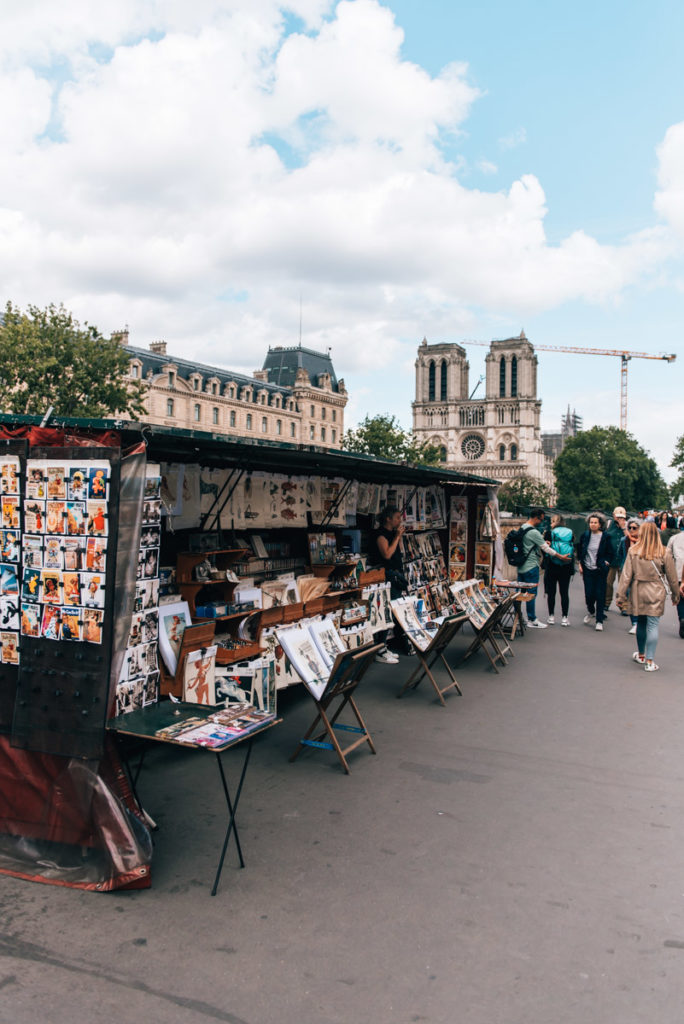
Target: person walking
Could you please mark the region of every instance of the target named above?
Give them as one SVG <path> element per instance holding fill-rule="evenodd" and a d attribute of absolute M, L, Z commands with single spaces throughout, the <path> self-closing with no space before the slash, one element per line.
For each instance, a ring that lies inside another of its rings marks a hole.
<path fill-rule="evenodd" d="M 616 506 L 613 511 L 613 517 L 606 526 L 606 534 L 610 540 L 613 551 L 613 556 L 607 573 L 606 580 L 605 609 L 608 610 L 613 599 L 614 591 L 617 587 L 621 566 L 618 560 L 618 553 L 620 542 L 626 535 L 627 521 L 626 509 L 622 506 Z"/>
<path fill-rule="evenodd" d="M 641 524 L 641 520 L 637 518 L 629 518 L 627 525 L 627 532 L 620 542 L 618 553 L 618 559 L 620 571 L 622 571 L 628 550 L 637 541 Z M 628 632 L 633 635 L 636 634 L 637 624 L 637 617 L 630 614 L 631 626 Z M 627 611 L 621 610 L 622 614 L 627 615 Z"/>
<path fill-rule="evenodd" d="M 540 576 L 540 558 L 542 553 L 548 555 L 556 554 L 560 562 L 572 562 L 572 556 L 566 556 L 554 551 L 550 544 L 545 540 L 539 528 L 545 517 L 545 511 L 540 508 L 531 508 L 527 522 L 522 525 L 523 536 L 522 545 L 524 560 L 518 568 L 517 581 L 535 585 L 526 592 L 532 595 L 527 604 L 527 623 L 528 627 L 543 629 L 547 628 L 547 624 L 539 621 L 536 615 L 536 598 Z"/>
<path fill-rule="evenodd" d="M 563 518 L 559 513 L 551 516 L 550 531 L 545 537 L 554 551 L 546 556 L 546 565 L 544 577 L 544 584 L 547 597 L 548 613 L 547 623 L 555 624 L 555 609 L 556 589 L 558 589 L 561 605 L 561 626 L 569 626 L 569 587 L 571 578 L 574 572 L 574 545 L 572 531 L 566 526 Z M 570 555 L 570 561 L 560 561 L 559 554 Z"/>
<path fill-rule="evenodd" d="M 621 577 L 618 593 L 618 601 L 637 617 L 636 637 L 638 649 L 633 655 L 633 660 L 642 665 L 649 672 L 657 671 L 660 667 L 654 661 L 658 638 L 660 617 L 664 614 L 666 597 L 670 597 L 674 605 L 680 600 L 679 581 L 672 552 L 665 549 L 660 539 L 658 527 L 652 522 L 646 522 L 641 526 L 637 542 L 630 546 Z"/>
<path fill-rule="evenodd" d="M 677 575 L 681 581 L 684 577 L 684 525 L 681 525 L 679 533 L 675 533 L 668 541 L 666 550 L 670 552 L 674 559 Z M 681 600 L 676 604 L 679 622 L 679 637 L 684 639 L 684 600 Z"/>
<path fill-rule="evenodd" d="M 583 579 L 587 612 L 583 620 L 586 625 L 595 624 L 596 631 L 603 631 L 604 613 L 607 574 L 613 558 L 613 551 L 610 539 L 605 532 L 603 517 L 598 513 L 592 513 L 587 518 L 588 529 L 581 535 L 578 547 L 578 555 L 579 571 Z"/>

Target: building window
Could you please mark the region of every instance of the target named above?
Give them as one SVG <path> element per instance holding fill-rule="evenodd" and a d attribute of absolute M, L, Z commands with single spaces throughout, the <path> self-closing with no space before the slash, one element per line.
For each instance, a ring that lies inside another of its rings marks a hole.
<path fill-rule="evenodd" d="M 267 433 L 268 431 L 268 422 L 267 417 L 262 417 L 261 424 L 261 432 L 263 433 Z"/>
<path fill-rule="evenodd" d="M 199 378 L 195 377 L 193 379 L 193 390 L 195 391 L 199 391 L 200 387 L 200 382 Z"/>
<path fill-rule="evenodd" d="M 506 391 L 506 366 L 505 359 L 502 355 L 499 362 L 499 397 L 505 397 Z"/>
<path fill-rule="evenodd" d="M 336 442 L 336 430 L 332 428 L 331 433 L 331 441 L 334 445 Z"/>
<path fill-rule="evenodd" d="M 440 399 L 442 401 L 446 401 L 447 397 L 447 364 L 446 360 L 442 360 L 441 367 Z"/>
<path fill-rule="evenodd" d="M 516 398 L 518 389 L 518 377 L 517 358 L 514 354 L 511 361 L 511 396 Z"/>
<path fill-rule="evenodd" d="M 504 460 L 505 462 L 505 444 L 504 446 L 503 444 L 499 446 L 499 461 L 503 462 Z"/>
<path fill-rule="evenodd" d="M 485 453 L 485 443 L 482 437 L 476 434 L 468 434 L 461 443 L 461 452 L 465 459 L 470 460 L 476 460 L 482 457 Z"/>
<path fill-rule="evenodd" d="M 518 449 L 516 444 L 512 444 L 510 449 L 510 453 L 511 461 L 517 461 L 518 455 Z"/>
<path fill-rule="evenodd" d="M 168 386 L 172 388 L 175 386 L 175 372 L 169 370 L 168 375 Z"/>
<path fill-rule="evenodd" d="M 234 428 L 236 425 L 236 412 L 233 410 L 230 411 L 229 421 L 229 425 Z"/>
<path fill-rule="evenodd" d="M 290 433 L 291 437 L 295 438 L 295 430 L 296 430 L 294 421 L 290 425 Z"/>
<path fill-rule="evenodd" d="M 194 421 L 201 421 L 201 408 L 200 404 L 194 404 Z"/>
<path fill-rule="evenodd" d="M 446 446 L 442 445 L 439 450 L 439 457 L 441 463 L 446 463 L 447 459 L 447 450 Z"/>
<path fill-rule="evenodd" d="M 214 396 L 218 393 L 218 384 L 214 381 L 211 386 L 211 391 Z"/>
<path fill-rule="evenodd" d="M 432 360 L 429 365 L 429 386 L 428 401 L 435 401 L 435 385 L 436 373 L 435 364 Z"/>
<path fill-rule="evenodd" d="M 315 407 L 316 406 L 312 405 L 310 407 L 310 414 L 311 418 L 314 418 L 315 416 Z"/>
<path fill-rule="evenodd" d="M 323 407 L 321 409 L 321 417 L 322 419 L 326 419 L 326 409 L 327 408 Z"/>
<path fill-rule="evenodd" d="M 281 436 L 282 432 L 282 422 L 279 418 L 277 421 L 276 419 L 276 434 Z"/>
<path fill-rule="evenodd" d="M 217 425 L 219 422 L 219 411 L 218 407 L 214 407 L 212 411 L 212 420 L 213 424 Z"/>
<path fill-rule="evenodd" d="M 247 414 L 246 419 L 246 429 L 251 431 L 252 427 L 252 414 Z"/>
<path fill-rule="evenodd" d="M 315 440 L 315 428 L 312 424 L 309 429 L 309 432 L 310 440 Z"/>
<path fill-rule="evenodd" d="M 334 408 L 332 411 L 332 418 L 333 422 L 336 422 L 336 411 Z"/>
<path fill-rule="evenodd" d="M 137 364 L 135 364 L 130 367 L 130 376 L 133 378 L 138 378 L 139 374 L 139 368 Z"/>
<path fill-rule="evenodd" d="M 321 431 L 321 440 L 324 441 L 326 440 L 326 428 L 322 426 Z"/>
<path fill-rule="evenodd" d="M 169 418 L 174 416 L 174 399 L 167 399 L 166 408 L 166 414 Z"/>

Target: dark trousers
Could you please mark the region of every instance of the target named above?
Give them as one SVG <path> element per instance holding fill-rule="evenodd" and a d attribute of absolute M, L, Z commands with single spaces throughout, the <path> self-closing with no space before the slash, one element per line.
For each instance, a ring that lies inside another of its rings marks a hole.
<path fill-rule="evenodd" d="M 547 596 L 548 611 L 549 615 L 554 615 L 555 611 L 556 587 L 560 595 L 562 616 L 567 617 L 569 610 L 569 587 L 573 569 L 572 564 L 560 565 L 550 562 L 546 568 L 544 578 L 545 591 Z"/>
<path fill-rule="evenodd" d="M 587 569 L 586 566 L 583 570 L 583 578 L 586 606 L 589 613 L 596 616 L 596 622 L 604 622 L 604 615 L 606 588 L 606 571 L 599 569 Z"/>

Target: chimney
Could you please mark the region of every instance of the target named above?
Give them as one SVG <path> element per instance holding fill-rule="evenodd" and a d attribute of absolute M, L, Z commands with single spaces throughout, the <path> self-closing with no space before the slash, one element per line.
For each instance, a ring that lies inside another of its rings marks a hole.
<path fill-rule="evenodd" d="M 112 332 L 111 336 L 112 340 L 117 342 L 123 346 L 127 346 L 129 343 L 129 330 L 127 326 L 124 329 Z"/>
<path fill-rule="evenodd" d="M 152 352 L 156 354 L 165 355 L 166 353 L 166 342 L 163 340 L 158 340 L 150 343 L 149 347 Z"/>

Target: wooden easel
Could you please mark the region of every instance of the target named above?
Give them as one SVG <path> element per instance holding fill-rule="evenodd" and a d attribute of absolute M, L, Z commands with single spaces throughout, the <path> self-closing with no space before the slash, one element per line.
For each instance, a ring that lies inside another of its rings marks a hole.
<path fill-rule="evenodd" d="M 474 639 L 458 664 L 462 664 L 480 648 L 484 652 L 494 670 L 498 675 L 497 661 L 505 666 L 507 662 L 503 651 L 499 645 L 496 633 L 500 634 L 499 639 L 502 638 L 500 627 L 501 621 L 508 609 L 508 605 L 511 599 L 505 599 L 492 613 L 481 627 L 470 621 L 470 623 L 475 633 Z M 513 653 L 504 636 L 503 641 L 507 649 L 507 653 Z M 488 645 L 491 647 L 491 653 Z"/>
<path fill-rule="evenodd" d="M 305 747 L 335 751 L 346 774 L 351 772 L 346 758 L 349 753 L 364 743 L 368 743 L 372 754 L 377 753 L 354 697 L 355 691 L 368 668 L 383 645 L 373 643 L 339 654 L 333 664 L 325 690 L 318 700 L 312 695 L 318 713 L 289 760 L 293 763 Z M 353 733 L 358 738 L 342 749 L 336 735 L 335 730 Z M 346 706 L 350 708 L 358 725 L 339 724 L 338 719 Z M 339 703 L 333 714 L 329 716 L 330 705 L 338 699 Z M 312 736 L 322 723 L 323 728 L 317 735 Z"/>
<path fill-rule="evenodd" d="M 462 692 L 454 675 L 444 656 L 444 651 L 455 635 L 465 623 L 469 621 L 468 617 L 464 614 L 457 616 L 452 616 L 444 620 L 427 648 L 423 651 L 412 641 L 416 655 L 418 659 L 418 664 L 396 697 L 401 698 L 407 690 L 416 688 L 425 676 L 427 676 L 442 706 L 447 706 L 443 695 L 454 688 L 460 697 Z M 438 657 L 442 660 L 451 680 L 446 686 L 440 687 L 431 670 Z"/>
<path fill-rule="evenodd" d="M 182 637 L 175 674 L 169 673 L 164 664 L 163 659 L 159 657 L 160 679 L 160 695 L 171 695 L 179 699 L 183 699 L 183 682 L 185 663 L 188 653 L 212 645 L 214 639 L 216 624 L 214 619 L 194 625 L 186 626 Z"/>

